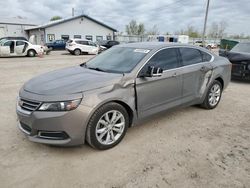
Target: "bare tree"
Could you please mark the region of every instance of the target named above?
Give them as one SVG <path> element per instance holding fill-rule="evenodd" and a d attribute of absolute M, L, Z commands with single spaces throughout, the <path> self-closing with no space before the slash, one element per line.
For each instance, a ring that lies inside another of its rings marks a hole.
<path fill-rule="evenodd" d="M 213 38 L 217 38 L 219 30 L 219 28 L 218 23 L 214 22 L 210 25 L 212 26 L 210 27 L 208 36 Z"/>
<path fill-rule="evenodd" d="M 147 34 L 150 35 L 158 35 L 159 33 L 159 31 L 157 25 L 155 25 L 150 29 L 148 30 Z"/>
<path fill-rule="evenodd" d="M 131 20 L 127 26 L 126 24 L 126 31 L 128 35 L 141 35 L 145 33 L 145 28 L 143 23 L 137 24 L 136 20 Z"/>
<path fill-rule="evenodd" d="M 218 28 L 219 26 L 218 33 L 219 38 L 223 38 L 223 35 L 225 35 L 225 31 L 228 25 L 226 21 L 220 21 L 218 25 L 219 25 Z"/>

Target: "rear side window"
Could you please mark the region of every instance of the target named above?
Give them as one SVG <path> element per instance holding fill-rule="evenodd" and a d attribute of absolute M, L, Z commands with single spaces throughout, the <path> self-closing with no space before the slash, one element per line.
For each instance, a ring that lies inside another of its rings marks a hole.
<path fill-rule="evenodd" d="M 21 41 L 16 41 L 16 46 L 20 46 L 25 45 L 25 42 Z"/>
<path fill-rule="evenodd" d="M 202 55 L 203 62 L 209 62 L 212 58 L 213 57 L 209 54 L 205 52 L 201 51 L 200 51 Z"/>
<path fill-rule="evenodd" d="M 181 54 L 182 60 L 182 65 L 185 66 L 199 63 L 203 61 L 202 55 L 200 51 L 197 49 L 191 48 L 187 48 L 183 47 L 185 48 L 179 48 Z"/>
<path fill-rule="evenodd" d="M 85 45 L 89 45 L 88 41 L 74 41 L 78 44 Z"/>
<path fill-rule="evenodd" d="M 175 48 L 171 48 L 169 49 L 164 49 L 158 52 L 151 58 L 147 64 L 147 67 L 150 66 L 158 67 L 164 69 L 162 70 L 174 69 L 172 68 L 177 68 L 179 64 L 179 62 L 176 49 Z"/>

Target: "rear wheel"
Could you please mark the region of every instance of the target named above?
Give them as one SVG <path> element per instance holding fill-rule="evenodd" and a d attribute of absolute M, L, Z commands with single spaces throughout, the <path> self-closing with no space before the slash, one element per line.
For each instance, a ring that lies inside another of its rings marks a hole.
<path fill-rule="evenodd" d="M 221 98 L 222 90 L 222 86 L 220 82 L 216 80 L 215 80 L 209 88 L 207 92 L 206 98 L 205 99 L 201 105 L 203 107 L 207 109 L 214 109 L 219 103 Z"/>
<path fill-rule="evenodd" d="M 86 138 L 88 143 L 93 147 L 97 149 L 103 150 L 111 148 L 118 144 L 123 138 L 125 135 L 128 127 L 129 121 L 129 117 L 127 112 L 125 108 L 119 104 L 112 102 L 113 103 L 109 103 L 102 106 L 98 109 L 96 111 L 92 116 L 88 124 Z"/>
<path fill-rule="evenodd" d="M 35 50 L 29 50 L 27 53 L 28 56 L 30 57 L 34 57 L 36 54 Z"/>
<path fill-rule="evenodd" d="M 81 54 L 81 50 L 79 49 L 75 49 L 74 51 L 74 55 L 79 56 Z"/>

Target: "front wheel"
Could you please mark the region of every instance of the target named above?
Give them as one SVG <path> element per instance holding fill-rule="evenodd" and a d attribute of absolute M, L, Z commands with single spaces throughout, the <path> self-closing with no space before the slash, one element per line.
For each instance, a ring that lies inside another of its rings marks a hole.
<path fill-rule="evenodd" d="M 206 96 L 206 97 L 201 105 L 203 107 L 207 109 L 214 109 L 219 103 L 221 98 L 222 92 L 222 86 L 220 82 L 216 80 L 211 84 L 211 85 L 208 90 Z"/>
<path fill-rule="evenodd" d="M 125 108 L 119 104 L 115 103 L 112 102 L 104 105 L 97 109 L 92 116 L 88 124 L 86 138 L 88 143 L 93 147 L 97 149 L 103 150 L 111 148 L 118 144 L 123 138 L 125 135 L 128 127 L 129 121 L 129 117 L 127 112 Z"/>

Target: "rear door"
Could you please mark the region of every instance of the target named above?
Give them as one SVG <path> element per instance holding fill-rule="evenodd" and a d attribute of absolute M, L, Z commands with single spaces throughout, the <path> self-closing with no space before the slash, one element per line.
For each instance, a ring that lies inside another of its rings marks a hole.
<path fill-rule="evenodd" d="M 23 55 L 25 51 L 25 47 L 27 46 L 25 42 L 23 41 L 16 41 L 15 50 L 16 55 Z"/>
<path fill-rule="evenodd" d="M 80 48 L 82 52 L 89 52 L 91 50 L 89 45 L 88 42 L 89 41 L 79 41 L 81 40 L 75 42 L 78 43 Z"/>
<path fill-rule="evenodd" d="M 206 85 L 211 77 L 212 73 L 212 66 L 210 62 L 211 57 L 211 55 L 207 54 L 210 58 L 205 59 L 205 52 L 203 52 L 195 48 L 185 47 L 180 47 L 179 49 L 181 60 L 182 67 L 183 81 L 183 88 L 182 93 L 183 99 L 183 103 L 186 103 L 194 101 L 200 99 L 200 98 L 203 94 L 207 85 Z"/>
<path fill-rule="evenodd" d="M 159 68 L 159 67 L 164 70 L 162 76 L 158 77 L 140 77 L 136 78 L 136 86 L 137 102 L 138 114 L 140 118 L 177 106 L 181 104 L 182 78 L 180 67 L 178 54 L 176 48 L 166 48 L 168 49 L 163 49 L 156 53 L 146 64 L 142 69 L 139 74 L 139 75 L 147 70 L 149 66 L 153 66 Z"/>

